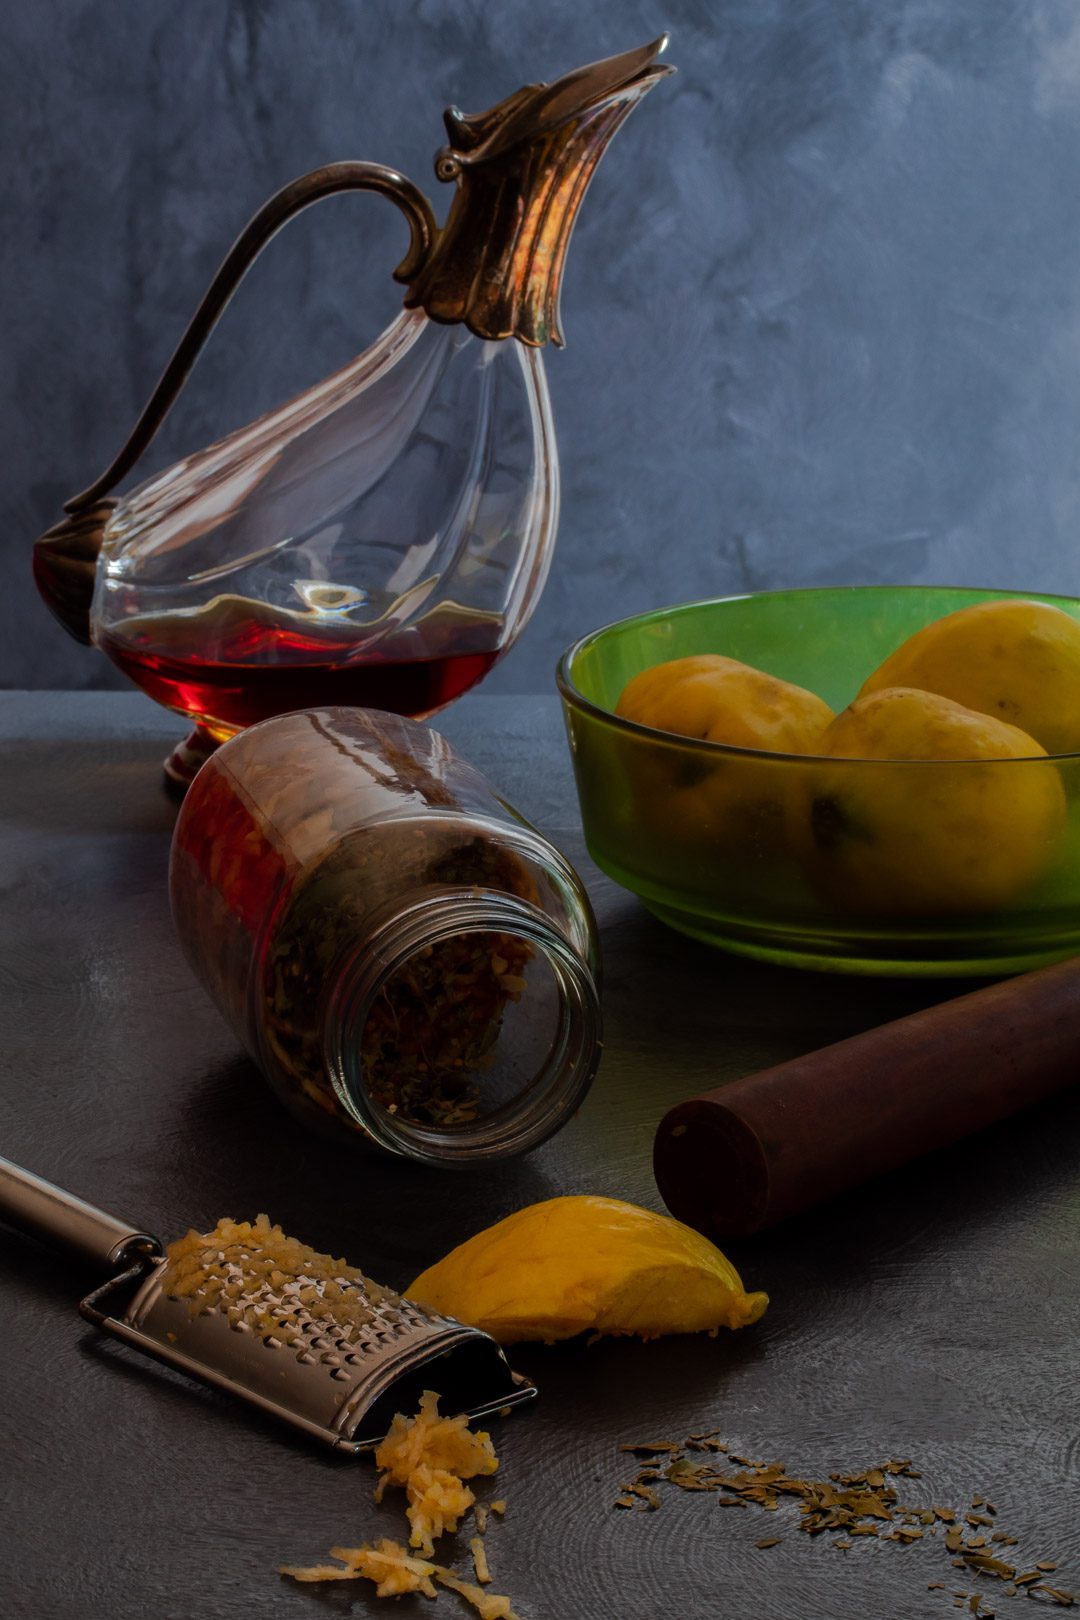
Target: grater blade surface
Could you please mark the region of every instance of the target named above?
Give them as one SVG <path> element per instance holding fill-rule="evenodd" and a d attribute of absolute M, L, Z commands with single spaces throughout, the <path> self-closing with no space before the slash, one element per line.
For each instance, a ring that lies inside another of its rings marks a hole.
<path fill-rule="evenodd" d="M 337 1449 L 352 1452 L 372 1449 L 384 1437 L 396 1412 L 414 1410 L 425 1388 L 439 1393 L 444 1409 L 479 1418 L 534 1397 L 533 1382 L 512 1372 L 500 1347 L 489 1335 L 402 1298 L 373 1299 L 359 1282 L 337 1280 L 343 1301 L 365 1310 L 333 1314 L 332 1303 L 321 1298 L 315 1313 L 297 1297 L 311 1280 L 287 1277 L 279 1287 L 262 1281 L 232 1298 L 233 1312 L 221 1303 L 198 1307 L 167 1294 L 168 1261 L 156 1260 L 107 1284 L 83 1302 L 82 1313 L 105 1331 L 173 1367 L 251 1403 Z"/>

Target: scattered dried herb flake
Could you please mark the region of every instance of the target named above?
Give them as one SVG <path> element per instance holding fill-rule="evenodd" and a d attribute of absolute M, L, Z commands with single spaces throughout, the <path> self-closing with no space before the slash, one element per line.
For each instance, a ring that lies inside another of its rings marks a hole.
<path fill-rule="evenodd" d="M 849 1551 L 858 1537 L 869 1537 L 907 1547 L 921 1540 L 937 1538 L 939 1527 L 945 1532 L 941 1539 L 954 1567 L 1005 1583 L 998 1591 L 1064 1607 L 1076 1606 L 1072 1593 L 1048 1586 L 1043 1578 L 1058 1566 L 1047 1558 L 1025 1573 L 987 1550 L 987 1537 L 964 1529 L 990 1529 L 997 1510 L 992 1502 L 976 1495 L 967 1511 L 940 1505 L 914 1506 L 901 1503 L 895 1481 L 923 1478 L 910 1459 L 893 1459 L 858 1473 L 833 1473 L 823 1480 L 806 1479 L 789 1472 L 784 1463 L 755 1461 L 736 1452 L 713 1431 L 697 1431 L 680 1443 L 653 1441 L 621 1446 L 620 1450 L 644 1459 L 635 1477 L 615 1500 L 615 1507 L 654 1510 L 662 1505 L 658 1485 L 671 1485 L 683 1491 L 713 1493 L 719 1506 L 756 1506 L 765 1511 L 778 1511 L 785 1498 L 798 1504 L 797 1528 L 812 1538 L 830 1530 L 841 1532 L 830 1544 L 835 1549 Z M 994 1611 L 986 1607 L 982 1593 L 953 1592 L 954 1604 L 985 1620 L 993 1620 Z M 1017 1538 L 995 1529 L 989 1539 L 998 1547 L 1017 1545 Z M 762 1551 L 779 1544 L 783 1537 L 763 1537 L 755 1543 Z M 929 1582 L 927 1590 L 947 1590 L 943 1582 Z"/>

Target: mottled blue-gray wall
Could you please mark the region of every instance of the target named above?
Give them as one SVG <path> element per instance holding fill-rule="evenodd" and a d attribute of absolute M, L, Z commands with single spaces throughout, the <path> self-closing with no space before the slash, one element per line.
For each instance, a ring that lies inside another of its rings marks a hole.
<path fill-rule="evenodd" d="M 93 685 L 116 681 L 101 655 L 71 644 L 34 598 L 29 573 L 29 542 L 117 449 L 225 246 L 263 197 L 303 169 L 346 155 L 393 163 L 429 187 L 444 103 L 483 108 L 515 87 L 672 30 L 670 58 L 680 69 L 637 110 L 599 170 L 572 245 L 562 304 L 569 349 L 548 356 L 564 470 L 564 515 L 556 565 L 537 617 L 492 682 L 506 690 L 548 686 L 556 653 L 575 634 L 629 610 L 701 595 L 824 581 L 937 580 L 1080 592 L 1080 17 L 1071 0 L 343 0 L 13 0 L 0 23 L 0 103 L 4 134 L 0 298 L 5 363 L 0 371 L 0 685 Z M 146 468 L 164 465 L 316 379 L 372 340 L 398 303 L 389 271 L 404 247 L 400 219 L 378 199 L 332 200 L 290 227 L 243 287 Z"/>

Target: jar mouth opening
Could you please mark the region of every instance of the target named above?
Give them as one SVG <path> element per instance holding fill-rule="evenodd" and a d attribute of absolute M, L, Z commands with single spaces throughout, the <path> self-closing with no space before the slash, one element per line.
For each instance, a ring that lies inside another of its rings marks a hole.
<path fill-rule="evenodd" d="M 338 979 L 324 1058 L 334 1091 L 350 1117 L 385 1148 L 414 1159 L 443 1165 L 519 1155 L 557 1131 L 580 1104 L 599 1064 L 599 1004 L 591 973 L 543 912 L 525 899 L 469 887 L 422 894 L 375 933 Z"/>

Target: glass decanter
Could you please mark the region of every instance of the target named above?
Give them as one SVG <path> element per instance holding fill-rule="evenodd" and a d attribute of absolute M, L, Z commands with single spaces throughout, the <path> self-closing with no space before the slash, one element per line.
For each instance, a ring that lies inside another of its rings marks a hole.
<path fill-rule="evenodd" d="M 581 199 L 610 138 L 642 95 L 669 69 L 656 65 L 664 40 L 516 93 L 482 115 L 444 114 L 449 141 L 436 158 L 436 175 L 457 187 L 445 225 L 439 229 L 424 194 L 395 171 L 366 163 L 335 163 L 296 180 L 264 205 L 231 249 L 120 456 L 35 546 L 35 579 L 48 605 L 71 633 L 98 646 L 151 697 L 195 721 L 195 731 L 165 764 L 168 775 L 183 788 L 213 747 L 247 725 L 289 710 L 344 703 L 426 718 L 477 683 L 514 642 L 535 607 L 550 564 L 559 507 L 558 463 L 541 350 L 548 338 L 561 344 L 557 302 L 566 248 Z M 299 397 L 115 499 L 107 494 L 131 470 L 164 419 L 213 326 L 252 260 L 287 219 L 321 197 L 347 189 L 375 190 L 400 206 L 410 227 L 410 250 L 393 275 L 408 286 L 404 311 L 368 351 Z"/>

